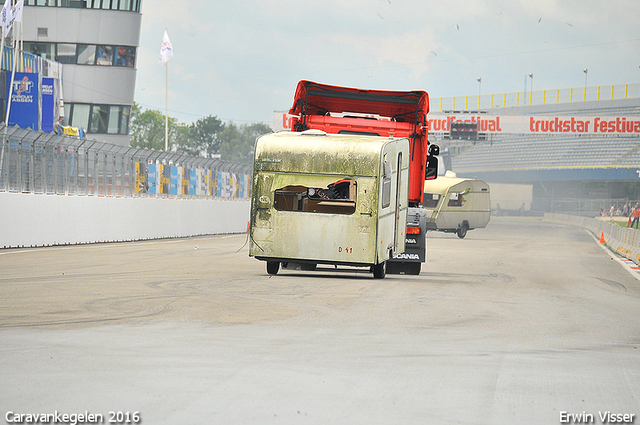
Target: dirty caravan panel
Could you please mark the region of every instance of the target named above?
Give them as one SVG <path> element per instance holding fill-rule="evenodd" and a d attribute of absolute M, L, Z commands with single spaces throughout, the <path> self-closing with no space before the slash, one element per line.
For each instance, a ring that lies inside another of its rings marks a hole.
<path fill-rule="evenodd" d="M 389 259 L 389 250 L 405 249 L 398 244 L 394 245 L 396 226 L 406 222 L 407 191 L 409 144 L 408 140 L 355 135 L 317 135 L 301 133 L 283 132 L 263 136 L 256 142 L 250 230 L 251 237 L 250 255 L 268 262 L 296 262 L 374 266 Z M 391 178 L 389 200 L 382 206 L 383 180 Z M 392 166 L 384 165 L 384 157 L 389 162 Z M 394 213 L 402 205 L 401 213 Z M 398 196 L 406 198 L 396 202 Z M 404 159 L 398 166 L 398 158 Z M 404 185 L 397 183 L 402 178 Z"/>
<path fill-rule="evenodd" d="M 269 222 L 261 222 L 262 226 L 271 229 L 270 243 L 261 248 L 270 252 L 270 256 L 286 259 L 311 260 L 319 263 L 328 262 L 355 263 L 374 263 L 376 256 L 377 215 L 375 201 L 376 196 L 369 196 L 377 192 L 377 179 L 369 177 L 352 177 L 352 181 L 358 179 L 358 184 L 351 187 L 358 192 L 352 194 L 354 201 L 346 200 L 328 200 L 305 197 L 299 191 L 297 195 L 285 197 L 281 190 L 274 191 L 274 202 Z M 298 173 L 276 173 L 274 177 L 274 187 L 284 187 L 289 189 L 314 188 L 326 187 L 337 181 L 336 176 L 323 176 Z M 297 201 L 299 195 L 301 200 Z"/>

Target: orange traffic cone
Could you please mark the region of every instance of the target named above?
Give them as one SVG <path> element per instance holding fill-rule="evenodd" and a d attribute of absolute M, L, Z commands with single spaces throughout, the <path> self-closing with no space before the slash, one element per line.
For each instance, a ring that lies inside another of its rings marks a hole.
<path fill-rule="evenodd" d="M 604 234 L 602 231 L 601 234 L 599 242 L 601 244 L 605 244 L 604 235 Z"/>

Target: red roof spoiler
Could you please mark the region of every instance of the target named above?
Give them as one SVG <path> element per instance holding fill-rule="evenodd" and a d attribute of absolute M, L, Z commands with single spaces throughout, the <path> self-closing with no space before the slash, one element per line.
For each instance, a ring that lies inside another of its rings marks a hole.
<path fill-rule="evenodd" d="M 369 90 L 328 85 L 302 80 L 297 85 L 293 106 L 288 113 L 295 115 L 299 115 L 303 124 L 305 115 L 326 115 L 331 112 L 340 113 L 346 112 L 377 115 L 391 118 L 398 122 L 406 122 L 420 126 L 426 126 L 426 116 L 429 111 L 429 100 L 428 93 L 424 91 L 403 91 Z"/>

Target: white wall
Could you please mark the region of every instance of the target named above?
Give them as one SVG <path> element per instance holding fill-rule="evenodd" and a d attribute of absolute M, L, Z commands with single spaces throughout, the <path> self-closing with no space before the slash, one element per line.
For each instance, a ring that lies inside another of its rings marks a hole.
<path fill-rule="evenodd" d="M 210 234 L 245 233 L 249 218 L 250 200 L 198 199 L 125 198 L 29 194 L 0 192 L 0 248 L 137 240 Z"/>

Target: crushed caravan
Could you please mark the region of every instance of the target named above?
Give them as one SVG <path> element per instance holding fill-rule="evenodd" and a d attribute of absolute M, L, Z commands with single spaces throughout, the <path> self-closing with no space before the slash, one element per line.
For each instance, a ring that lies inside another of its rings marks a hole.
<path fill-rule="evenodd" d="M 386 263 L 395 253 L 404 252 L 408 202 L 409 156 L 409 140 L 402 138 L 328 134 L 317 129 L 301 132 L 281 132 L 262 136 L 256 141 L 250 225 L 250 256 L 266 262 L 267 272 L 272 275 L 277 274 L 280 268 L 295 264 L 313 270 L 319 264 L 369 267 L 375 278 L 383 278 L 386 273 Z"/>
<path fill-rule="evenodd" d="M 425 181 L 423 205 L 427 212 L 427 230 L 435 230 L 445 232 L 456 233 L 459 238 L 464 238 L 469 230 L 486 227 L 490 219 L 491 210 L 489 185 L 481 180 L 458 178 L 454 173 L 449 172 L 435 180 Z"/>

